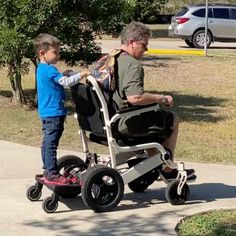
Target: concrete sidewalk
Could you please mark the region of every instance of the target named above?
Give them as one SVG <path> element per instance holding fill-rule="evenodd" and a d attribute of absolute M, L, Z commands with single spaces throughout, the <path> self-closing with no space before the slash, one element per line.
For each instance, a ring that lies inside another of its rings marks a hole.
<path fill-rule="evenodd" d="M 163 236 L 176 234 L 174 229 L 179 220 L 186 216 L 199 212 L 211 209 L 228 208 L 236 208 L 236 166 L 215 165 L 195 163 L 186 163 L 186 167 L 195 168 L 198 176 L 198 180 L 190 185 L 190 197 L 186 204 L 178 206 L 173 206 L 166 202 L 164 192 L 166 185 L 161 182 L 155 182 L 145 193 L 139 194 L 132 193 L 126 186 L 126 192 L 123 199 L 117 208 L 112 212 L 95 214 L 84 205 L 80 196 L 74 199 L 67 199 L 59 202 L 59 206 L 56 212 L 52 214 L 46 214 L 41 208 L 42 200 L 35 202 L 30 202 L 26 197 L 25 193 L 27 188 L 34 183 L 34 175 L 41 172 L 41 167 L 40 150 L 38 148 L 16 144 L 4 141 L 0 141 L 0 187 L 1 191 L 0 200 L 0 235 L 7 236 L 30 236 L 34 235 L 41 236 L 77 236 L 136 235 Z M 44 188 L 41 199 L 51 194 L 48 189 Z M 76 154 L 75 152 L 59 150 L 59 155 L 70 154 Z"/>

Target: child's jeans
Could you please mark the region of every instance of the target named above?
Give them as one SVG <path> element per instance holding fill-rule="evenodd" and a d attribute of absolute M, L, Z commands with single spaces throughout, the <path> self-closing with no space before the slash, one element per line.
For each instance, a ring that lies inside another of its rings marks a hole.
<path fill-rule="evenodd" d="M 57 148 L 64 129 L 64 126 L 65 116 L 56 116 L 58 117 L 53 117 L 41 118 L 42 123 L 43 139 L 41 149 L 41 153 L 43 164 L 43 169 L 45 169 L 47 174 L 49 173 L 56 174 L 58 173 L 57 158 Z"/>

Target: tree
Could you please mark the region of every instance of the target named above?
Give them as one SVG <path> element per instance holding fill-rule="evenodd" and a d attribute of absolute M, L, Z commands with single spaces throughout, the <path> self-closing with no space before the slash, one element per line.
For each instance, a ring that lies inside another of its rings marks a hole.
<path fill-rule="evenodd" d="M 169 13 L 174 14 L 177 12 L 184 6 L 196 4 L 203 3 L 204 5 L 205 1 L 206 0 L 169 0 L 167 5 L 165 7 L 165 12 Z M 236 0 L 209 0 L 208 3 L 223 3 L 236 4 Z"/>
<path fill-rule="evenodd" d="M 127 23 L 128 23 L 135 18 L 134 17 L 134 16 L 136 9 L 137 0 L 125 0 L 124 3 L 123 11 L 121 15 L 122 22 Z"/>
<path fill-rule="evenodd" d="M 144 23 L 151 23 L 156 21 L 164 6 L 169 0 L 137 0 L 135 5 L 134 14 L 134 19 L 138 21 L 140 21 Z"/>
<path fill-rule="evenodd" d="M 11 87 L 14 100 L 17 104 L 25 104 L 26 102 L 21 84 L 21 75 L 28 72 L 28 63 L 24 61 L 23 60 L 23 54 L 25 42 L 24 43 L 24 38 L 20 37 L 17 32 L 13 29 L 9 29 L 6 27 L 2 26 L 0 30 L 0 65 L 9 67 L 8 68 L 8 76 L 10 80 Z"/>
<path fill-rule="evenodd" d="M 120 32 L 122 25 L 123 10 L 128 8 L 128 1 L 122 0 L 65 0 L 46 0 L 42 1 L 36 0 L 0 0 L 0 66 L 8 66 L 8 76 L 10 80 L 14 101 L 18 104 L 23 104 L 26 102 L 21 84 L 22 75 L 28 72 L 29 63 L 24 59 L 28 57 L 36 66 L 37 62 L 32 45 L 32 41 L 38 34 L 43 32 L 52 34 L 58 37 L 64 45 L 62 55 L 66 61 L 71 65 L 79 64 L 84 65 L 88 64 L 95 60 L 102 49 L 96 44 L 95 40 L 96 36 L 105 33 L 115 36 Z M 128 18 L 128 12 L 126 11 L 126 18 Z"/>

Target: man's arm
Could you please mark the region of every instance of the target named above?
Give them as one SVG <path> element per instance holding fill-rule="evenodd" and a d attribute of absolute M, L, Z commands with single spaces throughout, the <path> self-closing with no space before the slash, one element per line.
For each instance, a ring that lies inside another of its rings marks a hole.
<path fill-rule="evenodd" d="M 127 96 L 127 98 L 128 102 L 132 105 L 146 105 L 154 103 L 157 103 L 166 106 L 172 107 L 173 105 L 173 100 L 172 96 L 166 95 L 167 96 L 163 95 L 147 93 L 145 91 L 145 93 L 138 95 Z"/>

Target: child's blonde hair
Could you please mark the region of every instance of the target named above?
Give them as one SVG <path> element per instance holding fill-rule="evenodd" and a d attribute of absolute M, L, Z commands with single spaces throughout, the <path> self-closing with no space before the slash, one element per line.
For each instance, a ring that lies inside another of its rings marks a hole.
<path fill-rule="evenodd" d="M 60 45 L 60 40 L 54 36 L 45 33 L 41 33 L 35 38 L 33 44 L 35 51 L 37 55 L 38 56 L 39 56 L 39 52 L 40 50 L 44 50 L 46 51 L 53 47 L 61 46 Z"/>

